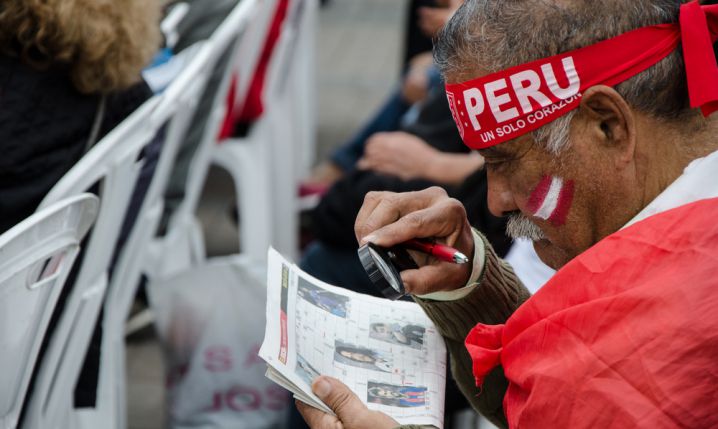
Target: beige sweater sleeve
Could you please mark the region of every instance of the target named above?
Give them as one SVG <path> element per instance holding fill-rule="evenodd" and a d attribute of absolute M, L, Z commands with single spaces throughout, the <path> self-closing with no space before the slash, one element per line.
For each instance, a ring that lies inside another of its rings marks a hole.
<path fill-rule="evenodd" d="M 530 295 L 509 265 L 497 257 L 493 249 L 482 235 L 486 251 L 485 265 L 478 286 L 465 297 L 452 301 L 432 301 L 414 297 L 436 325 L 440 333 L 444 337 L 450 356 L 452 373 L 462 392 L 474 408 L 499 427 L 507 427 L 502 405 L 503 400 L 508 384 L 500 367 L 495 370 L 486 377 L 481 391 L 475 386 L 471 359 L 464 345 L 464 341 L 469 332 L 477 323 L 492 324 L 503 324 L 509 317 Z M 412 426 L 400 426 L 405 429 Z"/>

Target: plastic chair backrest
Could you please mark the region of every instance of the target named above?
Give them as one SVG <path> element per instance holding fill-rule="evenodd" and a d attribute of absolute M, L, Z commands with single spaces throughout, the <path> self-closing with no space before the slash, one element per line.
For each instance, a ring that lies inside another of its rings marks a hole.
<path fill-rule="evenodd" d="M 304 148 L 301 130 L 296 109 L 300 105 L 295 100 L 297 84 L 307 84 L 297 81 L 296 69 L 297 59 L 302 58 L 303 52 L 297 52 L 301 17 L 306 10 L 305 6 L 308 0 L 291 0 L 288 6 L 287 15 L 269 67 L 266 87 L 264 92 L 265 116 L 263 120 L 267 122 L 268 138 L 267 144 L 271 146 L 267 160 L 268 168 L 272 173 L 270 189 L 271 200 L 270 204 L 272 216 L 271 233 L 271 240 L 269 244 L 291 257 L 298 257 L 298 237 L 299 233 L 297 200 L 298 180 L 298 167 Z M 262 258 L 266 253 L 266 244 Z"/>
<path fill-rule="evenodd" d="M 252 26 L 256 24 L 257 20 L 262 18 L 263 8 L 263 3 L 272 3 L 277 0 L 241 0 L 238 4 L 211 36 L 208 42 L 216 61 L 223 55 L 230 55 L 226 68 L 223 72 L 222 82 L 217 90 L 210 115 L 204 130 L 203 140 L 193 160 L 190 176 L 186 188 L 185 199 L 179 211 L 187 214 L 195 212 L 200 199 L 203 184 L 211 163 L 211 150 L 216 143 L 222 123 L 227 111 L 226 99 L 230 84 L 232 73 L 237 65 L 245 62 L 249 64 L 257 60 L 253 56 L 244 57 L 243 47 L 247 46 L 253 38 Z M 242 93 L 241 89 L 236 89 L 237 96 Z"/>
<path fill-rule="evenodd" d="M 165 145 L 151 185 L 140 209 L 135 226 L 118 259 L 105 303 L 103 325 L 105 336 L 102 347 L 98 400 L 95 412 L 85 412 L 82 417 L 83 427 L 126 428 L 124 339 L 125 325 L 140 277 L 150 256 L 148 246 L 153 239 L 163 213 L 163 195 L 171 173 L 176 153 L 183 142 L 207 83 L 226 51 L 232 48 L 251 16 L 252 6 L 257 0 L 244 0 L 228 16 L 208 40 L 201 43 L 196 55 L 188 65 L 166 89 L 157 107 L 148 120 L 156 127 L 168 121 Z M 205 130 L 204 141 L 195 152 L 187 185 L 192 187 L 186 193 L 185 200 L 199 193 L 206 174 L 208 161 L 202 161 L 203 147 L 209 145 L 210 134 Z M 208 112 L 196 112 L 210 116 L 205 127 L 216 129 L 221 118 L 224 110 L 213 109 Z M 217 91 L 223 95 L 226 90 L 225 84 Z M 178 210 L 184 209 L 182 204 Z"/>
<path fill-rule="evenodd" d="M 50 336 L 47 347 L 39 362 L 34 387 L 25 412 L 24 427 L 44 428 L 61 427 L 65 424 L 73 405 L 74 389 L 96 321 L 108 282 L 108 270 L 128 206 L 142 165 L 141 154 L 143 148 L 151 142 L 154 136 L 153 130 L 145 125 L 145 120 L 159 100 L 155 97 L 146 102 L 92 148 L 53 188 L 41 203 L 41 209 L 63 199 L 96 188 L 101 198 L 98 219 L 87 240 L 86 249 L 73 285 L 62 308 L 59 319 Z"/>
<path fill-rule="evenodd" d="M 257 69 L 260 67 L 262 52 L 265 47 L 271 26 L 276 17 L 281 2 L 287 0 L 259 0 L 254 13 L 254 17 L 247 27 L 246 31 L 237 47 L 237 52 L 232 71 L 236 79 L 236 84 L 234 96 L 234 109 L 238 115 L 244 108 L 248 101 L 249 89 L 252 83 L 256 78 Z"/>
<path fill-rule="evenodd" d="M 149 268 L 148 273 L 152 277 L 168 275 L 178 270 L 184 269 L 205 259 L 203 246 L 195 245 L 186 245 L 187 241 L 193 241 L 186 237 L 194 229 L 198 229 L 195 213 L 200 200 L 205 179 L 211 163 L 212 149 L 216 144 L 218 135 L 227 111 L 226 101 L 232 73 L 236 64 L 243 60 L 239 57 L 242 53 L 241 47 L 246 45 L 247 39 L 252 37 L 251 27 L 256 24 L 257 15 L 263 10 L 265 2 L 258 0 L 242 0 L 238 4 L 206 42 L 208 48 L 216 60 L 225 55 L 230 55 L 219 86 L 214 98 L 207 122 L 203 131 L 202 141 L 196 150 L 192 160 L 185 188 L 185 197 L 171 218 L 167 234 L 165 238 L 156 242 L 154 258 L 149 258 L 153 266 Z M 186 247 L 194 248 L 191 255 L 181 255 L 187 252 Z"/>
<path fill-rule="evenodd" d="M 247 135 L 240 138 L 229 138 L 215 148 L 214 162 L 229 172 L 234 180 L 240 214 L 239 236 L 241 252 L 260 264 L 265 260 L 267 247 L 272 245 L 291 257 L 298 257 L 297 186 L 309 141 L 314 139 L 312 123 L 302 124 L 300 112 L 310 110 L 313 103 L 304 103 L 312 97 L 301 99 L 303 91 L 311 92 L 311 66 L 314 29 L 313 25 L 317 7 L 317 0 L 274 0 L 262 3 L 262 18 L 256 22 L 272 28 L 257 29 L 256 25 L 251 29 L 254 36 L 263 35 L 253 43 L 261 47 L 266 46 L 268 38 L 273 38 L 271 56 L 264 55 L 265 66 L 251 68 L 251 73 L 263 72 L 261 93 L 263 100 L 263 113 L 253 123 Z M 282 19 L 279 35 L 272 33 L 279 13 Z M 302 73 L 296 73 L 297 64 L 306 67 Z M 302 49 L 310 49 L 309 58 L 304 58 L 306 52 Z M 240 71 L 238 77 L 247 76 Z"/>
<path fill-rule="evenodd" d="M 290 17 L 290 21 L 296 29 L 295 37 L 297 41 L 294 51 L 301 53 L 293 57 L 293 68 L 291 85 L 295 130 L 295 134 L 300 143 L 301 152 L 297 159 L 296 179 L 299 181 L 308 176 L 315 162 L 316 156 L 317 125 L 316 110 L 318 89 L 316 83 L 316 34 L 318 10 L 318 0 L 303 0 L 296 5 Z"/>
<path fill-rule="evenodd" d="M 83 194 L 60 201 L 34 214 L 0 236 L 0 337 L 0 429 L 12 429 L 16 427 L 24 399 L 43 337 L 53 309 L 79 250 L 81 241 L 95 220 L 99 204 L 96 196 L 89 194 Z"/>
<path fill-rule="evenodd" d="M 103 199 L 97 224 L 91 235 L 87 253 L 75 285 L 43 361 L 30 405 L 27 428 L 61 427 L 65 424 L 80 424 L 75 422 L 70 423 L 74 388 L 107 286 L 109 268 L 121 228 L 124 221 L 143 162 L 142 152 L 158 139 L 163 139 L 158 160 L 132 229 L 114 268 L 113 285 L 106 298 L 103 325 L 106 331 L 103 343 L 123 341 L 124 322 L 139 276 L 144 248 L 154 233 L 162 213 L 162 197 L 175 157 L 191 119 L 216 57 L 211 49 L 201 47 L 194 59 L 162 94 L 148 101 L 94 147 L 49 193 L 43 204 L 63 196 L 86 190 L 99 182 Z"/>
<path fill-rule="evenodd" d="M 291 0 L 280 38 L 276 48 L 276 63 L 272 67 L 265 97 L 267 104 L 284 108 L 287 122 L 292 129 L 291 145 L 301 152 L 294 158 L 299 162 L 297 179 L 305 177 L 314 161 L 316 127 L 314 115 L 316 100 L 315 69 L 314 65 L 315 57 L 317 0 Z"/>

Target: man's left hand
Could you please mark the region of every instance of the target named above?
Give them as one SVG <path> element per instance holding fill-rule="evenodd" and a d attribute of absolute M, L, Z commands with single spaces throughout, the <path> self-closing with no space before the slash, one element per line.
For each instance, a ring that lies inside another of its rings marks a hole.
<path fill-rule="evenodd" d="M 396 421 L 387 415 L 377 411 L 370 411 L 348 387 L 338 380 L 327 376 L 320 376 L 314 382 L 312 388 L 316 395 L 335 412 L 336 416 L 329 415 L 318 409 L 297 401 L 297 408 L 311 429 L 393 429 L 399 425 Z"/>

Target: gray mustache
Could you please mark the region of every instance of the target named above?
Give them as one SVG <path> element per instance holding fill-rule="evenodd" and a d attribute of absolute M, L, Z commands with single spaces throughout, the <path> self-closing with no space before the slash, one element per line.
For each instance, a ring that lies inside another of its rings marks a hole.
<path fill-rule="evenodd" d="M 542 230 L 527 217 L 520 213 L 511 213 L 509 216 L 506 228 L 507 235 L 513 239 L 524 238 L 534 241 L 538 241 L 546 238 L 546 237 Z"/>

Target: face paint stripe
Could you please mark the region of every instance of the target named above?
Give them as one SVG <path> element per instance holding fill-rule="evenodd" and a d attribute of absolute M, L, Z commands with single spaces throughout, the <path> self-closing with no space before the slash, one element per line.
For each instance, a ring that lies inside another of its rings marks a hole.
<path fill-rule="evenodd" d="M 548 220 L 555 226 L 559 226 L 564 224 L 566 220 L 572 202 L 574 191 L 574 181 L 567 181 L 561 190 L 556 208 Z"/>
<path fill-rule="evenodd" d="M 546 175 L 542 179 L 532 192 L 527 203 L 527 209 L 532 213 L 537 212 L 544 202 L 545 198 L 549 191 L 551 185 L 553 181 L 551 176 Z"/>
<path fill-rule="evenodd" d="M 552 214 L 556 208 L 558 204 L 560 193 L 563 186 L 563 180 L 557 177 L 553 177 L 549 190 L 545 197 L 543 202 L 539 209 L 536 211 L 534 215 L 542 219 L 548 219 Z"/>

